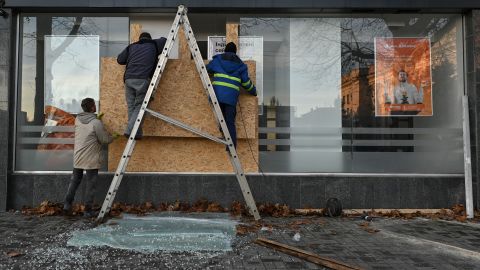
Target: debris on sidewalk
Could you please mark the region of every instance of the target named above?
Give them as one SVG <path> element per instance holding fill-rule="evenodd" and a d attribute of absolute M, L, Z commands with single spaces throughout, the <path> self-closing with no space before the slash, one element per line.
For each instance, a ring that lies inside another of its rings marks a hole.
<path fill-rule="evenodd" d="M 345 263 L 328 258 L 320 256 L 314 253 L 307 251 L 291 246 L 287 245 L 271 240 L 264 238 L 259 238 L 254 241 L 255 243 L 266 247 L 271 248 L 284 253 L 298 257 L 313 263 L 333 269 L 337 270 L 349 270 L 347 269 L 357 270 L 362 269 L 357 267 L 346 264 Z"/>
<path fill-rule="evenodd" d="M 234 216 L 250 216 L 247 209 L 242 202 L 234 201 L 229 208 L 224 207 L 217 202 L 209 201 L 205 199 L 199 199 L 191 205 L 187 202 L 177 201 L 169 203 L 163 202 L 156 205 L 149 201 L 138 205 L 115 202 L 108 216 L 113 217 L 119 217 L 122 213 L 135 214 L 141 216 L 151 212 L 175 211 L 186 212 L 204 212 L 229 213 Z M 436 212 L 418 210 L 414 212 L 406 212 L 403 210 L 394 210 L 384 211 L 372 209 L 371 211 L 356 212 L 353 210 L 348 210 L 344 211 L 343 217 L 359 217 L 365 220 L 370 221 L 375 218 L 381 217 L 388 218 L 413 219 L 418 217 L 432 219 L 454 220 L 461 222 L 466 222 L 467 220 L 465 207 L 461 204 L 457 204 L 450 209 L 441 209 Z M 325 209 L 292 209 L 287 205 L 268 203 L 258 203 L 258 209 L 263 218 L 268 216 L 275 217 L 310 216 L 324 216 Z M 24 207 L 21 212 L 25 215 L 48 216 L 63 215 L 62 204 L 47 201 L 43 201 L 38 207 Z M 83 204 L 74 204 L 72 210 L 71 216 L 81 216 L 86 208 Z M 296 224 L 289 225 L 292 229 L 296 229 L 300 225 L 306 225 L 309 221 L 305 219 Z M 480 222 L 480 211 L 475 210 L 475 217 L 473 221 Z M 95 206 L 93 210 L 99 210 L 99 206 Z"/>
<path fill-rule="evenodd" d="M 299 240 L 300 242 L 301 237 L 299 232 L 296 232 L 294 236 L 293 235 L 293 240 L 298 242 Z"/>
<path fill-rule="evenodd" d="M 43 201 L 38 207 L 32 208 L 25 208 L 27 207 L 22 208 L 22 214 L 27 215 L 50 216 L 62 214 L 63 210 L 62 212 L 63 205 L 59 203 L 54 203 L 47 201 Z"/>
<path fill-rule="evenodd" d="M 5 254 L 9 257 L 18 257 L 23 255 L 25 254 L 15 251 L 9 251 Z"/>
<path fill-rule="evenodd" d="M 480 259 L 471 256 L 480 252 L 478 228 L 479 224 L 467 224 L 426 219 L 375 218 L 372 223 L 361 220 L 359 216 L 333 218 L 314 215 L 310 216 L 300 215 L 277 218 L 265 216 L 258 222 L 247 216 L 233 218 L 230 211 L 222 215 L 238 222 L 230 229 L 231 251 L 155 251 L 147 252 L 103 246 L 95 246 L 77 247 L 68 245 L 73 236 L 100 228 L 88 220 L 81 218 L 65 218 L 61 216 L 43 216 L 33 215 L 27 216 L 13 212 L 0 213 L 0 237 L 3 241 L 0 258 L 0 269 L 91 269 L 92 265 L 100 269 L 109 269 L 122 263 L 124 269 L 253 269 L 257 268 L 276 269 L 301 269 L 324 268 L 301 258 L 255 244 L 254 240 L 261 237 L 294 246 L 321 256 L 364 268 L 403 269 L 415 269 L 423 267 L 457 269 L 477 269 Z M 159 204 L 145 204 L 142 208 L 156 210 L 139 217 L 121 211 L 123 218 L 130 217 L 147 220 L 157 215 L 170 216 L 182 216 L 186 213 L 157 211 Z M 119 241 L 118 234 L 125 227 L 120 219 L 109 219 L 103 231 Z M 154 230 L 145 230 L 136 226 L 134 236 L 150 241 L 156 237 Z M 432 241 L 458 248 L 439 249 L 425 248 L 425 241 L 429 241 L 428 247 L 433 247 Z M 419 241 L 402 240 L 403 238 L 393 238 L 393 234 L 416 239 Z M 16 257 L 10 257 L 6 254 L 11 251 L 23 254 Z M 193 213 L 189 215 L 204 215 L 213 216 L 219 213 Z M 298 232 L 302 239 L 298 242 L 291 239 Z M 171 203 L 172 207 L 188 209 L 180 204 Z M 379 233 L 374 233 L 374 229 L 380 229 Z M 358 226 L 364 221 L 365 226 Z M 391 239 L 396 239 L 393 245 Z"/>
<path fill-rule="evenodd" d="M 364 230 L 370 233 L 376 233 L 380 231 L 379 229 L 372 228 L 370 227 L 370 223 L 366 221 L 359 224 L 359 226 Z"/>
<path fill-rule="evenodd" d="M 131 250 L 142 252 L 152 252 L 156 251 L 181 252 L 204 251 L 223 252 L 232 250 L 231 243 L 235 236 L 235 226 L 239 222 L 225 213 L 167 213 L 163 212 L 145 216 L 141 216 L 126 214 L 120 219 L 115 219 L 115 226 L 110 226 L 111 219 L 106 223 L 90 229 L 75 231 L 72 236 L 67 242 L 67 246 L 80 247 L 97 247 L 108 246 L 116 249 Z"/>
<path fill-rule="evenodd" d="M 457 204 L 448 209 L 441 209 L 436 212 L 424 211 L 418 210 L 414 212 L 407 212 L 399 210 L 394 210 L 384 211 L 372 209 L 371 211 L 360 213 L 348 213 L 343 216 L 350 217 L 354 217 L 358 216 L 363 217 L 368 217 L 368 219 L 371 219 L 379 217 L 389 218 L 410 219 L 418 218 L 437 219 L 452 221 L 466 222 L 467 220 L 466 212 L 465 208 L 463 204 Z M 475 213 L 475 218 L 472 220 L 480 221 L 480 211 L 476 210 Z"/>

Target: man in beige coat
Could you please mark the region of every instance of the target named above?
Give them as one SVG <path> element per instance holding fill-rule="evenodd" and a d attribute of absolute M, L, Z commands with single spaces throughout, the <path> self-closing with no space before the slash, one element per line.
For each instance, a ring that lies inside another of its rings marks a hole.
<path fill-rule="evenodd" d="M 86 172 L 86 196 L 84 217 L 93 217 L 94 213 L 92 207 L 98 175 L 98 171 L 101 166 L 101 158 L 102 144 L 108 144 L 112 142 L 113 138 L 105 129 L 101 120 L 95 115 L 96 107 L 94 100 L 91 98 L 86 98 L 82 100 L 81 106 L 84 112 L 77 115 L 75 123 L 75 136 L 74 149 L 73 172 L 72 178 L 65 198 L 64 209 L 64 213 L 70 213 L 72 204 L 77 189 L 82 180 L 84 169 Z"/>

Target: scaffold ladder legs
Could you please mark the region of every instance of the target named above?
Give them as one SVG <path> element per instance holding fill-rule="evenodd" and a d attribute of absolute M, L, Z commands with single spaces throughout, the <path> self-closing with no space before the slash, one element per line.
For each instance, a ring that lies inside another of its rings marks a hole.
<path fill-rule="evenodd" d="M 236 174 L 236 176 L 248 208 L 255 220 L 259 220 L 260 218 L 255 202 L 233 143 L 227 127 L 206 69 L 187 16 L 187 9 L 182 5 L 180 5 L 170 31 L 164 48 L 162 52 L 159 56 L 159 60 L 141 108 L 136 119 L 134 126 L 122 155 L 119 163 L 97 219 L 97 222 L 101 222 L 105 216 L 110 211 L 117 192 L 125 172 L 136 143 L 135 137 L 140 126 L 144 118 L 146 112 L 167 122 L 185 129 L 204 137 L 225 145 L 228 147 L 228 155 Z M 217 121 L 221 128 L 225 139 L 223 140 L 208 134 L 175 120 L 147 108 L 149 102 L 154 94 L 165 68 L 167 60 L 175 40 L 177 36 L 180 25 L 183 25 L 187 41 L 201 79 L 203 85 L 207 95 L 210 98 Z"/>

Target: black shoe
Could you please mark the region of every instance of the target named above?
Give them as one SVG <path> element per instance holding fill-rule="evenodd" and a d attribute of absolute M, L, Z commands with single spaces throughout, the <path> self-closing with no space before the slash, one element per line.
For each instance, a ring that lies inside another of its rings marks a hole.
<path fill-rule="evenodd" d="M 83 213 L 83 217 L 88 218 L 92 218 L 96 216 L 95 212 L 92 210 L 87 210 Z"/>
<path fill-rule="evenodd" d="M 72 204 L 68 202 L 65 202 L 63 208 L 63 213 L 64 215 L 68 215 L 71 214 L 72 206 Z"/>

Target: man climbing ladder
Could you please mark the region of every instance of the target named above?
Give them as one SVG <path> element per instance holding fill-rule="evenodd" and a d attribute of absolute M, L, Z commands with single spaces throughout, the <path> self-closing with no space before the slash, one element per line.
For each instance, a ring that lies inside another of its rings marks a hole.
<path fill-rule="evenodd" d="M 104 217 L 110 210 L 136 143 L 135 137 L 146 112 L 169 123 L 180 127 L 190 131 L 196 134 L 220 143 L 226 145 L 229 151 L 227 151 L 248 208 L 250 212 L 257 221 L 260 217 L 238 156 L 233 141 L 229 132 L 218 101 L 207 72 L 187 16 L 187 9 L 182 5 L 180 5 L 173 23 L 163 50 L 159 57 L 159 60 L 141 107 L 132 130 L 129 137 L 113 179 L 97 219 L 98 222 L 102 221 Z M 178 32 L 180 25 L 183 25 L 186 38 L 198 72 L 207 95 L 210 98 L 217 121 L 221 128 L 225 139 L 223 140 L 182 123 L 147 108 L 148 104 L 155 92 L 166 65 L 167 60 Z"/>

